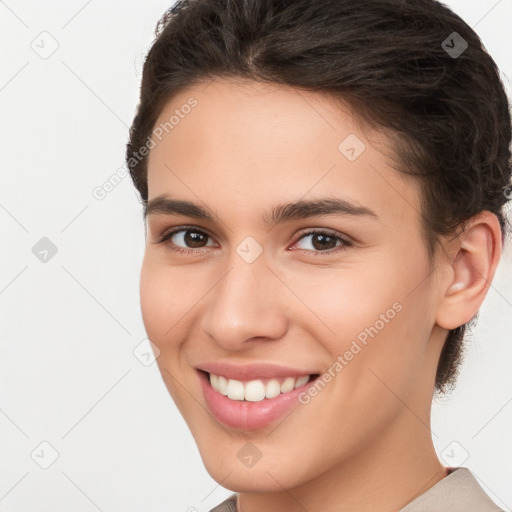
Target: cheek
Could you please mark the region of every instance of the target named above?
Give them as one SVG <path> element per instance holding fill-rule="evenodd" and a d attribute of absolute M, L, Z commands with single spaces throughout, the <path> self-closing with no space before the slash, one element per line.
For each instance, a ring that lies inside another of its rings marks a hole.
<path fill-rule="evenodd" d="M 306 315 L 318 339 L 330 339 L 336 348 L 343 349 L 345 344 L 358 337 L 364 340 L 365 329 L 377 324 L 378 331 L 387 329 L 389 323 L 382 323 L 381 314 L 391 323 L 396 316 L 399 304 L 403 299 L 403 284 L 396 276 L 395 269 L 378 261 L 381 256 L 376 255 L 374 264 L 370 262 L 363 264 L 349 264 L 337 269 L 316 269 L 307 276 L 303 274 L 291 276 L 288 282 L 293 283 L 293 288 L 297 295 L 312 311 Z"/>
<path fill-rule="evenodd" d="M 146 253 L 142 265 L 140 279 L 140 296 L 142 317 L 149 339 L 163 351 L 176 348 L 181 341 L 185 339 L 190 328 L 190 317 L 211 285 L 211 280 L 205 275 L 184 266 L 172 266 L 163 262 L 160 255 Z"/>
<path fill-rule="evenodd" d="M 354 387 L 368 380 L 370 367 L 390 381 L 399 384 L 400 379 L 407 380 L 411 372 L 420 365 L 432 325 L 431 310 L 432 312 L 431 291 L 427 286 L 419 285 L 428 272 L 425 261 L 402 262 L 396 254 L 376 254 L 363 267 L 341 268 L 337 276 L 331 272 L 315 275 L 314 286 L 307 284 L 300 289 L 316 316 L 310 315 L 309 327 L 315 338 L 322 339 L 334 362 L 339 355 L 346 356 L 348 373 Z M 397 372 L 397 368 L 404 368 L 404 373 Z"/>
<path fill-rule="evenodd" d="M 155 266 L 150 263 L 146 254 L 142 266 L 140 280 L 140 293 L 141 309 L 144 325 L 149 338 L 154 343 L 160 346 L 162 334 L 165 332 L 165 327 L 166 311 L 169 310 L 167 302 L 167 295 L 164 291 L 166 287 L 164 282 L 158 278 L 158 273 Z"/>
<path fill-rule="evenodd" d="M 189 413 L 187 407 L 192 407 L 187 402 L 187 395 L 182 393 L 183 385 L 178 382 L 183 377 L 179 377 L 182 362 L 180 356 L 181 337 L 183 333 L 184 325 L 180 320 L 186 314 L 183 297 L 184 283 L 176 282 L 179 271 L 163 266 L 151 255 L 146 254 L 141 268 L 140 285 L 140 298 L 143 321 L 148 338 L 157 346 L 160 352 L 156 360 L 163 380 L 174 402 L 184 417 L 188 417 Z"/>
<path fill-rule="evenodd" d="M 141 309 L 144 325 L 148 336 L 162 351 L 171 347 L 176 336 L 176 332 L 180 328 L 179 319 L 185 315 L 187 304 L 185 297 L 188 289 L 182 279 L 179 278 L 179 270 L 172 269 L 158 262 L 154 256 L 146 254 L 142 266 L 140 278 L 140 293 Z"/>
<path fill-rule="evenodd" d="M 344 316 L 347 327 L 347 337 L 343 336 L 345 348 L 354 351 L 361 349 L 353 358 L 347 368 L 346 377 L 351 376 L 348 387 L 356 394 L 364 394 L 371 403 L 373 396 L 376 410 L 385 408 L 395 401 L 394 394 L 385 389 L 389 388 L 403 398 L 414 392 L 424 372 L 425 359 L 431 332 L 433 307 L 431 290 L 426 283 L 418 286 L 427 271 L 420 265 L 411 264 L 398 268 L 396 261 L 392 267 L 391 262 L 386 273 L 374 277 L 380 282 L 365 281 L 364 294 L 355 292 L 352 303 L 346 303 L 347 312 Z"/>

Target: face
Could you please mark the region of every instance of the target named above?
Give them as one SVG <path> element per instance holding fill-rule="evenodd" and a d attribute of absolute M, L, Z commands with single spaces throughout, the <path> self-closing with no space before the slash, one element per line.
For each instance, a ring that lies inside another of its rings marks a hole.
<path fill-rule="evenodd" d="M 157 361 L 166 386 L 193 434 L 208 472 L 225 487 L 240 491 L 288 488 L 311 481 L 321 474 L 372 457 L 382 457 L 394 442 L 430 434 L 417 417 L 427 420 L 442 336 L 435 329 L 436 300 L 420 225 L 417 183 L 393 169 L 389 154 L 390 145 L 383 134 L 361 130 L 349 113 L 324 96 L 279 85 L 221 79 L 192 87 L 171 99 L 154 126 L 159 127 L 174 115 L 173 128 L 159 131 L 149 157 L 148 186 L 147 244 L 141 274 L 141 308 L 148 336 L 160 352 Z M 214 388 L 208 382 L 208 372 L 226 379 L 214 377 Z M 289 379 L 303 375 L 311 379 Z"/>

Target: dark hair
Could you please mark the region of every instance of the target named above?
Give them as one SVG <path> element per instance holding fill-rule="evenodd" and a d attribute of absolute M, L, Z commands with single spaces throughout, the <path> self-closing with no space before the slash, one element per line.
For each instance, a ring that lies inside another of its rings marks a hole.
<path fill-rule="evenodd" d="M 421 183 L 421 212 L 424 238 L 431 262 L 442 235 L 451 236 L 473 216 L 487 209 L 499 218 L 504 242 L 508 223 L 502 208 L 509 198 L 511 122 L 507 98 L 496 65 L 471 27 L 444 5 L 434 0 L 295 0 L 180 0 L 162 16 L 155 30 L 156 38 L 145 59 L 138 107 L 130 132 L 125 161 L 143 202 L 147 204 L 147 151 L 139 152 L 145 146 L 165 105 L 177 93 L 202 81 L 217 77 L 242 78 L 291 86 L 321 93 L 348 104 L 361 122 L 381 129 L 390 136 L 398 171 L 415 176 Z M 463 338 L 468 323 L 449 331 L 437 368 L 436 391 L 445 392 L 454 385 L 462 357 Z"/>

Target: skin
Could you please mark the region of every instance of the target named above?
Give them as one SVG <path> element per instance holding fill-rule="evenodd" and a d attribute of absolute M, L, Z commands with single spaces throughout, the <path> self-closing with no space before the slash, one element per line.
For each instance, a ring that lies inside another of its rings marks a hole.
<path fill-rule="evenodd" d="M 447 331 L 470 320 L 479 308 L 487 292 L 501 254 L 501 235 L 497 218 L 487 211 L 471 220 L 465 233 L 443 243 L 431 268 L 420 226 L 418 183 L 393 169 L 389 142 L 383 133 L 363 129 L 347 108 L 341 109 L 323 95 L 279 85 L 223 78 L 193 86 L 172 98 L 156 123 L 164 122 L 193 95 L 199 104 L 150 150 L 148 173 L 149 200 L 164 194 L 208 206 L 217 216 L 214 222 L 187 216 L 152 213 L 147 216 L 147 244 L 141 272 L 141 307 L 148 338 L 161 350 L 157 361 L 165 384 L 190 429 L 209 474 L 224 487 L 239 492 L 242 512 L 324 510 L 393 511 L 401 508 L 441 480 L 446 474 L 436 455 L 429 426 L 436 367 Z M 396 301 L 403 307 L 307 405 L 298 404 L 282 422 L 258 430 L 240 431 L 219 424 L 209 412 L 194 368 L 202 363 L 221 360 L 236 363 L 261 361 L 325 372 L 367 326 L 372 326 Z M 373 210 L 379 219 L 368 216 L 326 215 L 290 221 L 269 228 L 261 217 L 279 203 L 324 197 L 342 198 Z M 205 234 L 202 246 L 189 246 L 180 233 L 165 244 L 157 243 L 162 234 L 182 225 Z M 342 247 L 336 239 L 322 251 L 314 234 L 300 239 L 306 228 L 325 229 L 353 243 Z M 264 249 L 261 255 L 250 265 L 236 253 L 237 246 L 249 235 Z M 338 149 L 339 143 L 354 133 L 367 147 L 352 163 Z M 249 440 L 261 453 L 260 461 L 246 468 L 236 454 Z M 192 253 L 171 252 L 172 243 Z"/>

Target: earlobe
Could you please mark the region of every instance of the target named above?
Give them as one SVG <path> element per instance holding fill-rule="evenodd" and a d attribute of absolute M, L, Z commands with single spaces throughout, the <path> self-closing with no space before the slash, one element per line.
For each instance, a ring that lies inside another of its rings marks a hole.
<path fill-rule="evenodd" d="M 497 217 L 486 210 L 468 222 L 464 231 L 453 242 L 452 253 L 455 252 L 455 256 L 451 262 L 447 261 L 450 278 L 448 283 L 441 284 L 441 290 L 442 295 L 435 323 L 448 330 L 454 329 L 470 321 L 478 311 L 488 291 L 501 256 L 501 230 Z"/>

